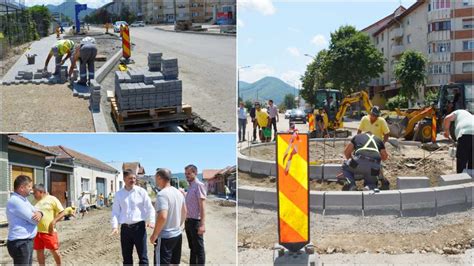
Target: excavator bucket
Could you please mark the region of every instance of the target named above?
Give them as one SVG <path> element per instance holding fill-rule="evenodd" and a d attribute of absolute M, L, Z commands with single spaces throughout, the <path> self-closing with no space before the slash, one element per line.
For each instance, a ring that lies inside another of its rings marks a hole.
<path fill-rule="evenodd" d="M 393 117 L 390 116 L 386 118 L 387 123 L 390 130 L 389 137 L 399 138 L 403 137 L 407 134 L 406 129 L 406 128 L 408 124 L 408 118 L 403 116 L 399 116 Z"/>

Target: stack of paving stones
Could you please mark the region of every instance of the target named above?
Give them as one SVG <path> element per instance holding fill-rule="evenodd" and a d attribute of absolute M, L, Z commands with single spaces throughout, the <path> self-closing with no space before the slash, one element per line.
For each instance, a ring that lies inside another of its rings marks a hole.
<path fill-rule="evenodd" d="M 148 56 L 148 64 L 149 70 L 153 72 L 156 71 L 161 71 L 162 57 L 162 53 L 149 53 Z"/>
<path fill-rule="evenodd" d="M 91 95 L 89 101 L 90 99 L 90 104 L 91 110 L 96 111 L 100 111 L 101 91 L 101 85 L 95 80 L 91 80 L 90 83 L 90 93 Z"/>
<path fill-rule="evenodd" d="M 170 80 L 177 79 L 178 77 L 178 60 L 176 59 L 163 59 L 162 62 L 162 72 L 165 79 L 166 80 Z"/>
<path fill-rule="evenodd" d="M 115 94 L 119 111 L 141 110 L 145 109 L 171 107 L 180 107 L 182 104 L 182 81 L 178 79 L 178 70 L 177 59 L 162 59 L 162 53 L 149 53 L 148 58 L 148 69 L 142 68 L 129 68 L 127 72 L 115 71 Z"/>

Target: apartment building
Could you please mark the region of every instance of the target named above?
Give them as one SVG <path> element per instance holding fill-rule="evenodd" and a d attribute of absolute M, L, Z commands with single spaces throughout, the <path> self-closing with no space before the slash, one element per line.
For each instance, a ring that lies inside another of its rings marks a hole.
<path fill-rule="evenodd" d="M 473 20 L 473 0 L 419 0 L 407 9 L 401 6 L 389 15 L 362 30 L 370 36 L 372 42 L 383 54 L 386 60 L 383 73 L 377 78 L 372 80 L 369 84 L 371 97 L 380 98 L 389 98 L 396 95 L 400 86 L 396 81 L 394 74 L 395 67 L 404 51 L 409 50 L 415 50 L 421 52 L 428 60 L 426 89 L 435 89 L 442 85 L 452 82 L 461 82 L 472 83 L 472 54 L 474 46 L 472 30 Z M 425 88 L 419 90 L 418 103 L 424 103 Z"/>

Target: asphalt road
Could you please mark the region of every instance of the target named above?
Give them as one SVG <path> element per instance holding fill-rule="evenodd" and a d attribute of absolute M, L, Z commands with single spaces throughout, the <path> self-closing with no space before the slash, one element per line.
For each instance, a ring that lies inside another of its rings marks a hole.
<path fill-rule="evenodd" d="M 231 36 L 219 36 L 199 34 L 169 32 L 156 29 L 153 25 L 141 28 L 130 28 L 130 39 L 135 45 L 132 51 L 132 58 L 137 66 L 147 66 L 147 56 L 149 52 L 162 52 L 164 58 L 178 58 L 179 70 L 179 77 L 183 82 L 183 102 L 191 105 L 194 112 L 214 125 L 224 131 L 236 131 L 236 38 Z"/>

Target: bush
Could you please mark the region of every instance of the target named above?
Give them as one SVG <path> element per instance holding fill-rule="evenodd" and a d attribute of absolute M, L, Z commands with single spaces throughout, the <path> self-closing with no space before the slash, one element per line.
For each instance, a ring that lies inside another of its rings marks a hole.
<path fill-rule="evenodd" d="M 429 90 L 426 94 L 425 99 L 425 105 L 430 105 L 434 102 L 436 102 L 438 101 L 439 91 L 437 90 L 431 91 L 433 90 Z"/>
<path fill-rule="evenodd" d="M 396 96 L 391 98 L 387 100 L 386 107 L 390 110 L 394 110 L 397 108 L 408 108 L 408 100 L 404 97 L 400 95 L 398 95 Z"/>

